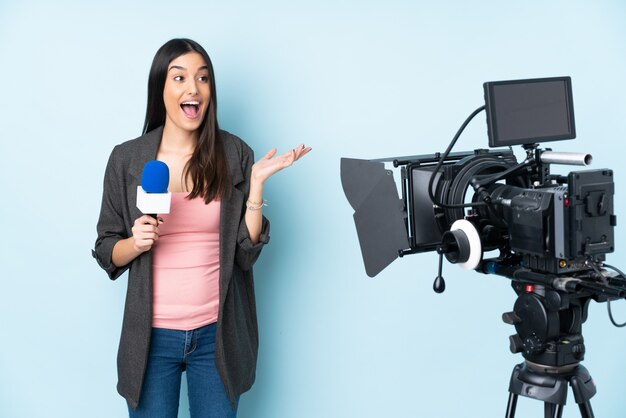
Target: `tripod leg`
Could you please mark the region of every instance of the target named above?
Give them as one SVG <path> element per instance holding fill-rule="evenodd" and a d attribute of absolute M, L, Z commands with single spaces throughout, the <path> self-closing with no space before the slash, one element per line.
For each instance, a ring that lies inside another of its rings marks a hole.
<path fill-rule="evenodd" d="M 582 403 L 579 404 L 579 408 L 581 412 L 581 417 L 584 418 L 594 418 L 594 415 L 589 401 Z"/>
<path fill-rule="evenodd" d="M 545 402 L 544 405 L 544 417 L 547 418 L 560 418 L 562 417 L 563 409 L 563 405 Z"/>
<path fill-rule="evenodd" d="M 515 416 L 516 406 L 518 395 L 510 392 L 508 401 L 506 414 L 506 418 L 514 418 Z"/>

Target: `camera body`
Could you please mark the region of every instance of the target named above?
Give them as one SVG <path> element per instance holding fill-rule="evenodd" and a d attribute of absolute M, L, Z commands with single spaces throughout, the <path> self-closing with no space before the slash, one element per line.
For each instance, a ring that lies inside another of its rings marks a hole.
<path fill-rule="evenodd" d="M 596 262 L 605 260 L 605 254 L 614 252 L 614 228 L 616 224 L 616 218 L 613 212 L 613 196 L 614 192 L 613 175 L 611 170 L 571 171 L 567 178 L 567 184 L 531 189 L 519 189 L 511 187 L 501 186 L 492 192 L 492 198 L 505 199 L 507 203 L 502 205 L 502 213 L 509 226 L 508 233 L 510 250 L 523 256 L 523 265 L 531 270 L 558 274 L 590 269 L 585 263 L 590 257 Z"/>
<path fill-rule="evenodd" d="M 433 185 L 433 194 L 441 206 L 433 205 L 427 196 L 428 180 L 433 173 L 434 163 L 432 156 L 415 157 L 402 168 L 405 206 L 409 215 L 409 237 L 410 247 L 405 253 L 423 252 L 435 250 L 445 234 L 458 219 L 465 219 L 471 222 L 478 232 L 483 252 L 500 249 L 500 257 L 508 263 L 515 258 L 520 267 L 543 273 L 560 274 L 588 270 L 587 260 L 604 261 L 606 254 L 614 251 L 614 229 L 616 222 L 613 205 L 614 197 L 613 171 L 607 169 L 574 171 L 565 176 L 549 175 L 549 163 L 541 162 L 541 157 L 532 159 L 523 169 L 514 170 L 503 178 L 499 174 L 520 166 L 511 151 L 477 150 L 455 155 L 445 162 Z M 446 208 L 446 206 L 462 204 L 468 200 L 472 202 L 488 201 L 488 205 L 467 210 L 462 208 Z M 541 155 L 541 150 L 533 149 L 533 153 Z M 500 182 L 489 181 L 495 176 Z"/>

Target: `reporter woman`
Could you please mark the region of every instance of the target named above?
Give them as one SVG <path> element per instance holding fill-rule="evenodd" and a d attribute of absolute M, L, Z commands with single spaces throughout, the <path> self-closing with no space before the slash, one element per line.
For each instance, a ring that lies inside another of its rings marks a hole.
<path fill-rule="evenodd" d="M 234 417 L 240 395 L 251 387 L 255 378 L 258 336 L 252 267 L 269 238 L 269 221 L 262 215 L 264 183 L 270 176 L 292 164 L 312 149 L 303 145 L 277 157 L 275 148 L 255 163 L 251 148 L 238 137 L 219 129 L 214 74 L 209 56 L 200 45 L 190 39 L 172 39 L 156 52 L 149 74 L 147 111 L 142 136 L 119 145 L 113 149 L 105 171 L 102 204 L 97 227 L 98 234 L 93 255 L 112 280 L 129 269 L 128 284 L 118 358 L 118 392 L 127 400 L 130 417 L 177 417 L 182 372 L 186 370 L 191 417 Z M 156 159 L 166 162 L 170 171 L 169 190 L 172 194 L 171 213 L 159 215 L 159 220 L 140 213 L 136 206 L 136 191 L 145 162 Z"/>

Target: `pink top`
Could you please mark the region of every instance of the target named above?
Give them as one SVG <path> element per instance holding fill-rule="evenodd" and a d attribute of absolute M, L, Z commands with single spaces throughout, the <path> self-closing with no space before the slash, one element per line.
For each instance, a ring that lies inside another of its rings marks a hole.
<path fill-rule="evenodd" d="M 186 199 L 188 193 L 172 193 L 170 214 L 158 215 L 165 221 L 159 226 L 160 236 L 152 248 L 153 294 L 153 327 L 183 330 L 192 330 L 217 321 L 219 305 L 219 247 L 220 201 L 213 201 L 206 205 L 202 198 Z"/>

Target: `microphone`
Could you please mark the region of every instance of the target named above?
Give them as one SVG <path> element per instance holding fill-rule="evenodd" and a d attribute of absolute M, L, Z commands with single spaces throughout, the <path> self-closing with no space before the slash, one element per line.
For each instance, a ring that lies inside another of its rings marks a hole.
<path fill-rule="evenodd" d="M 158 213 L 165 214 L 170 214 L 171 194 L 167 190 L 169 182 L 169 168 L 164 162 L 157 160 L 151 160 L 146 163 L 143 169 L 141 183 L 137 188 L 137 207 L 142 213 L 147 214 L 156 219 Z"/>

